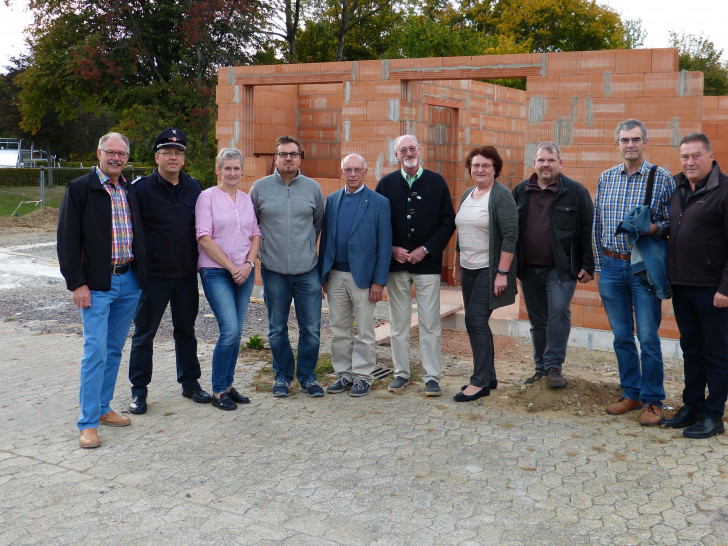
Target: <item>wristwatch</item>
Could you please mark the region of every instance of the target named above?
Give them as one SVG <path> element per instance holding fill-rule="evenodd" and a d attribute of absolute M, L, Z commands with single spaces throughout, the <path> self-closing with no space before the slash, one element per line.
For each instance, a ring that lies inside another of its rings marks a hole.
<path fill-rule="evenodd" d="M 508 271 L 500 269 L 498 269 L 497 271 L 497 275 L 498 274 L 506 276 L 508 275 Z"/>
<path fill-rule="evenodd" d="M 255 263 L 252 261 L 248 261 L 245 263 L 248 263 L 251 267 L 253 270 L 255 267 Z"/>

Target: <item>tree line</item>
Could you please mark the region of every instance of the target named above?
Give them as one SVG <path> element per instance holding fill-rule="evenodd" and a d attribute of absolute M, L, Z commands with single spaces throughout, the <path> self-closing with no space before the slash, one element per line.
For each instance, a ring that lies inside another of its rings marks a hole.
<path fill-rule="evenodd" d="M 647 35 L 640 20 L 623 20 L 617 12 L 592 0 L 265 0 L 181 0 L 169 3 L 152 0 L 29 0 L 35 18 L 27 33 L 30 53 L 14 60 L 0 80 L 0 134 L 32 139 L 36 145 L 67 159 L 88 159 L 99 136 L 110 129 L 121 131 L 132 140 L 134 161 L 153 165 L 152 140 L 162 129 L 173 125 L 187 132 L 190 143 L 186 168 L 208 185 L 214 182 L 213 161 L 216 149 L 214 130 L 216 115 L 214 94 L 219 66 L 355 60 L 639 48 Z M 706 94 L 728 94 L 728 67 L 708 38 L 672 34 L 670 44 L 680 49 L 680 69 L 700 70 L 706 73 Z M 525 82 L 511 79 L 498 83 L 522 88 Z"/>

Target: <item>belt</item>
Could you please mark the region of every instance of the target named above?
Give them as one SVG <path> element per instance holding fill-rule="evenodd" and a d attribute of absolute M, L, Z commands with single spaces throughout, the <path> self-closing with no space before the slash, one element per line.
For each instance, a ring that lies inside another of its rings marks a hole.
<path fill-rule="evenodd" d="M 113 263 L 112 266 L 112 275 L 119 275 L 127 272 L 130 268 L 130 262 L 126 262 L 128 263 L 114 265 Z"/>
<path fill-rule="evenodd" d="M 616 259 L 627 261 L 631 259 L 631 254 L 629 253 L 622 254 L 614 252 L 611 251 L 607 249 L 603 249 L 603 254 L 611 258 Z"/>

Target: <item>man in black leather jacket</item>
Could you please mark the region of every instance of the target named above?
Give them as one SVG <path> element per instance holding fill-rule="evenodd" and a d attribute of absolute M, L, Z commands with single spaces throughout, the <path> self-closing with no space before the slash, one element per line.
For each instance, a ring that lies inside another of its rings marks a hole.
<path fill-rule="evenodd" d="M 534 350 L 535 374 L 526 380 L 527 385 L 546 377 L 549 388 L 566 387 L 567 381 L 561 373 L 571 326 L 570 306 L 577 282 L 588 283 L 595 272 L 591 240 L 593 205 L 588 191 L 582 184 L 561 174 L 562 163 L 558 146 L 552 142 L 543 142 L 537 147 L 533 175 L 516 186 L 513 191 L 519 214 L 518 266 L 517 270 L 530 322 Z"/>

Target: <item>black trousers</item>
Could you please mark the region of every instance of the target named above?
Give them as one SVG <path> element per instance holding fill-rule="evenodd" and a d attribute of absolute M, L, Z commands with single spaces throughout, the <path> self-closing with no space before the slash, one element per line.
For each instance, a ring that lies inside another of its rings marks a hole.
<path fill-rule="evenodd" d="M 177 380 L 187 390 L 199 387 L 201 374 L 199 361 L 197 357 L 197 341 L 195 335 L 195 323 L 199 306 L 199 294 L 196 272 L 183 278 L 147 278 L 134 317 L 135 328 L 132 340 L 129 368 L 129 378 L 132 385 L 132 396 L 147 396 L 147 387 L 152 378 L 153 362 L 153 342 L 166 307 L 170 304 L 175 345 Z"/>
<path fill-rule="evenodd" d="M 711 419 L 718 419 L 722 418 L 728 393 L 728 308 L 718 308 L 713 305 L 713 300 L 717 287 L 710 288 L 673 285 L 673 306 L 676 320 L 680 333 L 680 342 L 683 353 L 684 363 L 685 387 L 683 393 L 683 401 L 686 406 L 700 411 L 702 415 Z M 710 394 L 705 396 L 706 385 Z"/>
<path fill-rule="evenodd" d="M 462 290 L 465 313 L 465 322 L 470 341 L 473 358 L 474 371 L 470 381 L 471 385 L 480 387 L 489 386 L 491 380 L 496 380 L 496 373 L 494 365 L 494 345 L 492 332 L 489 326 L 489 319 L 492 312 L 489 305 L 491 291 L 489 279 L 489 268 L 473 270 L 462 268 Z"/>

